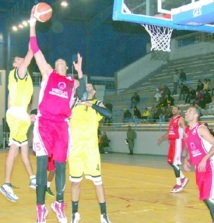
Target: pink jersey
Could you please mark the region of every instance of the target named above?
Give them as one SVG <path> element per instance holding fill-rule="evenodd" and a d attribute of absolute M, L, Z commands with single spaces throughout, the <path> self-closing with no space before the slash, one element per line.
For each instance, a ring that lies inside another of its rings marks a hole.
<path fill-rule="evenodd" d="M 72 104 L 75 91 L 74 84 L 74 78 L 72 77 L 62 76 L 56 73 L 55 69 L 50 75 L 46 83 L 42 83 L 40 94 L 38 110 L 38 116 L 42 116 L 43 118 L 55 121 L 59 121 L 60 122 L 70 118 L 71 114 L 71 106 Z"/>
<path fill-rule="evenodd" d="M 182 129 L 179 125 L 179 121 L 181 117 L 180 114 L 179 116 L 173 117 L 171 118 L 168 129 L 168 138 L 169 140 L 174 139 L 180 139 L 178 138 L 182 139 L 183 137 L 183 127 Z"/>
<path fill-rule="evenodd" d="M 206 171 L 204 172 L 199 172 L 198 167 L 199 164 L 202 159 L 210 150 L 212 146 L 211 144 L 199 136 L 198 132 L 198 128 L 202 125 L 204 125 L 202 123 L 198 123 L 192 128 L 187 127 L 185 131 L 186 135 L 186 142 L 190 159 L 191 165 L 195 165 L 196 171 L 196 182 L 198 186 L 199 192 L 199 197 L 201 200 L 214 199 L 214 189 L 213 191 L 214 185 L 214 158 L 212 157 L 206 161 Z"/>
<path fill-rule="evenodd" d="M 203 157 L 208 153 L 211 147 L 211 145 L 206 141 L 199 136 L 198 132 L 198 128 L 202 125 L 204 124 L 200 123 L 197 123 L 197 125 L 192 128 L 187 127 L 185 131 L 186 135 L 187 135 L 186 140 L 186 142 L 190 159 L 191 164 L 197 166 L 200 162 Z M 209 162 L 207 162 L 207 165 L 209 165 Z"/>

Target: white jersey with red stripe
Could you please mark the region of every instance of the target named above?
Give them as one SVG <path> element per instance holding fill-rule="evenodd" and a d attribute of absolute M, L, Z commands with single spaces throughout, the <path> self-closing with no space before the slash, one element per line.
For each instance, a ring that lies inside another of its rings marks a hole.
<path fill-rule="evenodd" d="M 71 107 L 74 100 L 75 89 L 74 86 L 74 78 L 69 76 L 70 77 L 66 76 L 59 75 L 54 69 L 53 71 L 49 76 L 48 80 L 44 82 L 42 82 L 39 99 L 38 114 L 38 116 L 40 116 L 46 119 L 52 120 L 55 121 L 60 121 L 60 122 L 70 118 L 71 116 Z"/>

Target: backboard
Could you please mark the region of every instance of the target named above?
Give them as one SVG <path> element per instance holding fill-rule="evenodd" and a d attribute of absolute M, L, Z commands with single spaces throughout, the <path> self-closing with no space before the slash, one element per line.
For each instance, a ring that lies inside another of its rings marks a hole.
<path fill-rule="evenodd" d="M 214 22 L 214 0 L 114 0 L 113 19 L 115 21 L 119 21 L 132 22 L 142 24 L 154 25 L 162 27 L 167 27 L 172 29 L 181 30 L 185 30 L 205 32 L 214 33 L 214 25 L 211 24 Z"/>

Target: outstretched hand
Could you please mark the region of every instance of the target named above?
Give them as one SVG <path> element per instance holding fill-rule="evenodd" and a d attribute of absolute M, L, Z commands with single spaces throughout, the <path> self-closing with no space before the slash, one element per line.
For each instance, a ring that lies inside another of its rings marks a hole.
<path fill-rule="evenodd" d="M 77 55 L 77 62 L 73 62 L 73 65 L 75 69 L 78 73 L 81 72 L 82 72 L 82 58 L 79 52 Z"/>

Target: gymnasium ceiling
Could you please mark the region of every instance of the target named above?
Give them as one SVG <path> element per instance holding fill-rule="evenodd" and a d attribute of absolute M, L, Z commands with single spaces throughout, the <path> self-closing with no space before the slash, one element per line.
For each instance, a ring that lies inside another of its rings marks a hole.
<path fill-rule="evenodd" d="M 68 0 L 69 7 L 63 9 L 60 5 L 60 0 L 40 0 L 42 1 L 34 0 L 0 0 L 0 15 L 6 16 L 12 19 L 14 17 L 24 17 L 28 18 L 29 17 L 32 6 L 39 2 L 45 2 L 51 5 L 54 11 L 54 15 L 60 18 L 66 22 L 78 21 L 82 22 L 87 21 L 98 18 L 103 22 L 112 20 L 113 0 Z"/>

